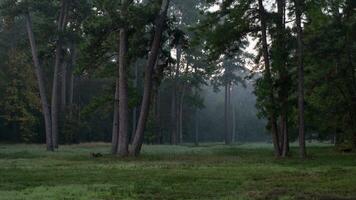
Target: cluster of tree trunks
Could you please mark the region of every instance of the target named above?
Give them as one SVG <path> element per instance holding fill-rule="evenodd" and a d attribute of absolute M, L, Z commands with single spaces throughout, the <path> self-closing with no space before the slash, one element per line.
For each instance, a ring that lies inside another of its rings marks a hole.
<path fill-rule="evenodd" d="M 259 18 L 260 18 L 262 37 L 261 35 L 263 60 L 265 65 L 265 77 L 266 81 L 269 85 L 268 104 L 269 104 L 268 113 L 269 117 L 268 118 L 272 136 L 272 141 L 274 146 L 275 156 L 280 157 L 286 157 L 289 151 L 288 126 L 288 78 L 289 80 L 287 66 L 283 58 L 287 56 L 283 55 L 278 58 L 280 66 L 278 71 L 280 75 L 281 88 L 278 94 L 278 103 L 279 101 L 281 110 L 279 114 L 276 112 L 277 102 L 275 95 L 275 89 L 273 83 L 270 56 L 267 40 L 267 25 L 266 12 L 263 4 L 263 0 L 258 0 L 259 10 Z M 304 80 L 303 57 L 302 31 L 301 18 L 302 13 L 301 2 L 300 0 L 295 0 L 296 15 L 297 33 L 298 46 L 297 50 L 298 66 L 298 101 L 299 131 L 300 154 L 303 159 L 306 155 L 305 147 L 304 108 Z M 277 0 L 277 37 L 276 41 L 278 50 L 282 52 L 286 52 L 285 43 L 285 6 L 286 2 L 283 0 Z"/>
<path fill-rule="evenodd" d="M 43 74 L 43 72 L 38 55 L 38 50 L 33 30 L 31 16 L 29 11 L 25 13 L 26 25 L 29 42 L 30 42 L 32 58 L 34 63 L 35 72 L 38 84 L 42 107 L 43 116 L 45 121 L 46 139 L 47 150 L 52 151 L 56 148 L 58 148 L 58 121 L 59 111 L 64 117 L 64 113 L 67 103 L 72 104 L 73 100 L 73 67 L 75 63 L 76 56 L 74 42 L 70 49 L 70 62 L 65 61 L 63 51 L 64 53 L 63 46 L 64 45 L 63 38 L 63 34 L 67 24 L 70 2 L 66 0 L 62 0 L 59 15 L 57 27 L 58 36 L 56 43 L 56 48 L 52 88 L 51 107 L 49 104 L 47 97 L 46 89 Z"/>
<path fill-rule="evenodd" d="M 128 105 L 128 96 L 127 87 L 128 81 L 127 77 L 128 61 L 127 55 L 128 49 L 128 35 L 127 24 L 120 29 L 118 74 L 116 87 L 113 132 L 112 142 L 113 146 L 113 153 L 119 153 L 120 156 L 126 156 L 130 155 L 135 156 L 139 155 L 143 143 L 144 133 L 151 105 L 153 92 L 155 66 L 156 66 L 160 50 L 163 31 L 169 4 L 169 0 L 162 0 L 160 11 L 155 21 L 154 31 L 154 35 L 147 62 L 145 69 L 145 72 L 143 94 L 137 125 L 134 133 L 132 136 L 132 143 L 129 149 L 128 130 L 128 120 L 129 116 Z M 132 1 L 123 0 L 122 15 L 124 17 L 128 7 Z"/>

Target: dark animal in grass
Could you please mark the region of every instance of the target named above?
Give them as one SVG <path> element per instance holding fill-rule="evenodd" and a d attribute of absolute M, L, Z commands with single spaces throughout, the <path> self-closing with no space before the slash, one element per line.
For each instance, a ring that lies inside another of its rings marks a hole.
<path fill-rule="evenodd" d="M 336 148 L 339 152 L 346 153 L 351 153 L 353 150 L 352 145 L 348 144 L 340 144 L 339 145 L 338 144 Z"/>
<path fill-rule="evenodd" d="M 344 153 L 351 153 L 353 149 L 351 148 L 344 148 L 340 150 Z"/>
<path fill-rule="evenodd" d="M 90 152 L 90 156 L 93 158 L 97 158 L 102 157 L 104 156 L 100 153 L 96 153 L 92 152 L 91 154 Z"/>

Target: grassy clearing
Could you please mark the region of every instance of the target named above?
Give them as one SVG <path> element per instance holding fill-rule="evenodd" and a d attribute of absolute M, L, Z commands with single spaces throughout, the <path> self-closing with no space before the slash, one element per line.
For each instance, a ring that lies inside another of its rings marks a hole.
<path fill-rule="evenodd" d="M 356 199 L 356 155 L 335 152 L 332 148 L 326 145 L 313 146 L 308 148 L 310 158 L 304 161 L 297 158 L 296 153 L 298 149 L 292 148 L 292 157 L 284 160 L 274 159 L 270 146 L 256 144 L 229 146 L 207 144 L 199 147 L 183 146 L 145 146 L 141 157 L 134 159 L 130 158 L 122 159 L 106 154 L 111 147 L 106 144 L 83 144 L 72 146 L 62 146 L 59 152 L 51 153 L 45 152 L 43 146 L 37 145 L 0 145 L 0 199 L 9 200 L 39 200 L 43 199 L 78 200 L 149 199 L 283 199 Z M 99 152 L 105 155 L 100 158 L 90 158 L 90 152 Z"/>

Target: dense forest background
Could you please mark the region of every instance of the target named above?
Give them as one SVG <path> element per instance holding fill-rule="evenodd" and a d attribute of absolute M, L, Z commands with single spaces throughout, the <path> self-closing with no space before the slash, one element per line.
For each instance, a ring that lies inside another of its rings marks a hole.
<path fill-rule="evenodd" d="M 125 150 L 120 149 L 132 143 L 139 151 L 141 142 L 152 144 L 169 143 L 174 144 L 208 142 L 273 142 L 277 156 L 288 154 L 289 143 L 299 140 L 301 146 L 306 139 L 319 139 L 356 146 L 356 94 L 355 41 L 356 31 L 355 0 L 289 1 L 285 0 L 267 1 L 258 0 L 224 1 L 158 1 L 62 0 L 30 1 L 1 0 L 0 25 L 0 142 L 47 143 L 47 149 L 62 144 L 99 141 L 112 142 L 115 150 L 125 154 Z M 46 112 L 51 122 L 46 121 Z M 51 124 L 50 132 L 47 125 Z"/>

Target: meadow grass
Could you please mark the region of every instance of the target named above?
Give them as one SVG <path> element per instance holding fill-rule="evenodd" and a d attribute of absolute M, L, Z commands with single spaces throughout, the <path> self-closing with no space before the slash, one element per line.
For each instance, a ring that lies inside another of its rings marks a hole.
<path fill-rule="evenodd" d="M 218 144 L 203 144 L 198 147 L 191 146 L 145 145 L 142 154 L 139 158 L 120 158 L 109 154 L 110 145 L 101 143 L 66 146 L 61 146 L 58 152 L 46 152 L 44 145 L 0 145 L 0 199 L 9 200 L 103 200 L 126 199 L 239 199 L 324 199 L 356 199 L 356 156 L 353 152 L 348 154 L 336 152 L 330 145 L 312 145 L 308 147 L 309 158 L 305 160 L 298 159 L 297 148 L 292 146 L 292 156 L 285 159 L 274 159 L 271 144 L 250 144 L 226 146 Z M 90 156 L 90 152 L 103 153 L 104 157 L 94 158 Z"/>

